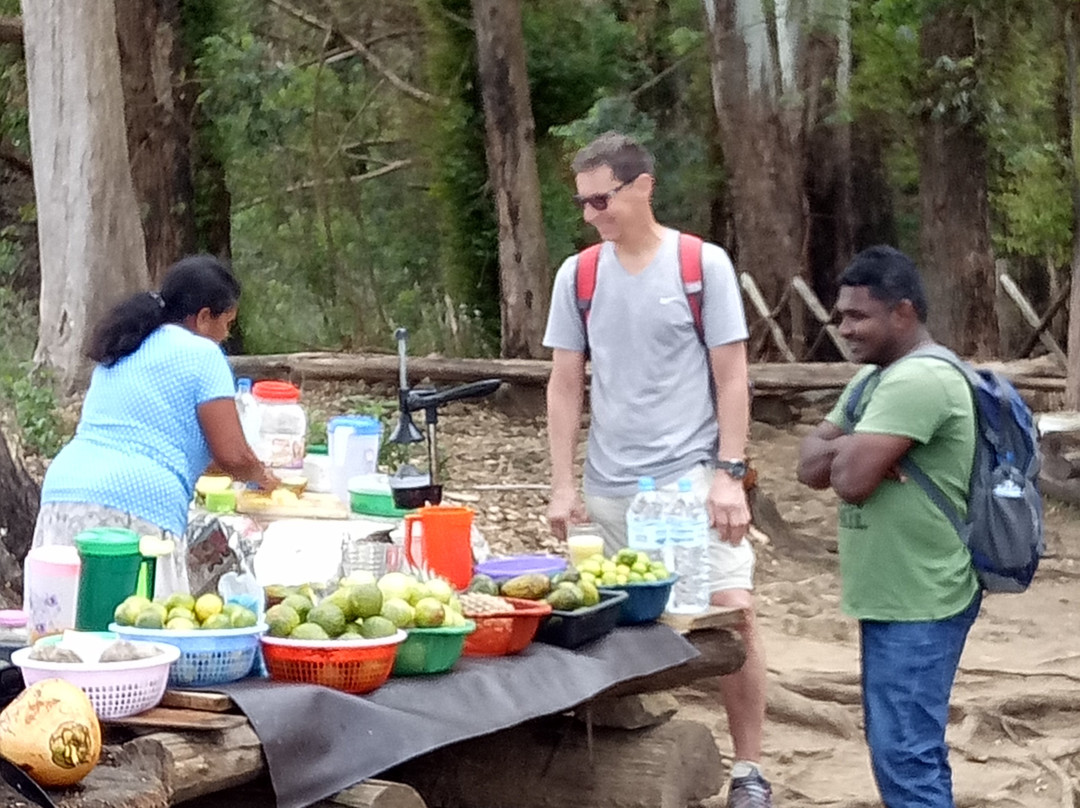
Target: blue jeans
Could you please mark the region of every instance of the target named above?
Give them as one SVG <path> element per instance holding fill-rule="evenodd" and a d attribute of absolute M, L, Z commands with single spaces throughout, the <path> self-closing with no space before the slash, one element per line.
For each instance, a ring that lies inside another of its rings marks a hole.
<path fill-rule="evenodd" d="M 963 612 L 946 620 L 922 622 L 894 622 L 860 621 L 862 682 L 865 733 L 870 752 L 872 768 L 885 808 L 954 808 L 951 773 L 945 736 L 951 689 L 965 641 L 981 605 L 981 592 Z"/>

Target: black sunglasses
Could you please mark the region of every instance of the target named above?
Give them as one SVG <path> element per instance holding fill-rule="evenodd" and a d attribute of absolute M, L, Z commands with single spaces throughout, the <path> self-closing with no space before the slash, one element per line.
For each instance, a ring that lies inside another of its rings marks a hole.
<path fill-rule="evenodd" d="M 588 205 L 598 212 L 602 212 L 606 210 L 611 199 L 621 190 L 634 182 L 636 178 L 629 180 L 623 182 L 615 188 L 605 193 L 595 194 L 584 196 L 575 194 L 572 198 L 573 202 L 582 210 Z"/>

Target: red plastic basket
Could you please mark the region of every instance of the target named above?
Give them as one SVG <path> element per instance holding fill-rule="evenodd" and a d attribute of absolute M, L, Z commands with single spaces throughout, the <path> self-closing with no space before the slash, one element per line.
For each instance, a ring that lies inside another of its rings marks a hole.
<path fill-rule="evenodd" d="M 551 613 L 552 607 L 546 602 L 515 598 L 505 598 L 515 609 L 511 611 L 468 617 L 476 623 L 476 630 L 466 637 L 463 654 L 467 656 L 499 656 L 518 653 L 531 643 L 543 618 Z"/>
<path fill-rule="evenodd" d="M 296 683 L 317 684 L 350 693 L 369 693 L 387 682 L 393 667 L 398 646 L 407 636 L 403 630 L 390 637 L 370 640 L 320 641 L 293 640 L 263 636 L 261 640 L 264 660 L 271 679 Z"/>

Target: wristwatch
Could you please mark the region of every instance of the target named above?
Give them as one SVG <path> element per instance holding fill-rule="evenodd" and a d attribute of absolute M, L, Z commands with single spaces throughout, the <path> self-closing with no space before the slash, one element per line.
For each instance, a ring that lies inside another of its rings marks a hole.
<path fill-rule="evenodd" d="M 717 469 L 725 472 L 732 478 L 736 480 L 742 480 L 747 476 L 749 469 L 747 462 L 743 459 L 734 459 L 730 460 L 719 460 L 716 465 Z"/>

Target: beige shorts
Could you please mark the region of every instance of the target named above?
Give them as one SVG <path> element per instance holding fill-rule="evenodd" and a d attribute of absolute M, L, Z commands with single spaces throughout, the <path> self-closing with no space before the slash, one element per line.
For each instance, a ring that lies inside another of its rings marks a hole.
<path fill-rule="evenodd" d="M 711 592 L 730 590 L 752 590 L 755 556 L 751 544 L 745 539 L 737 545 L 721 542 L 716 531 L 709 529 L 709 553 Z M 618 497 L 612 498 L 586 495 L 584 499 L 591 522 L 596 525 L 604 539 L 606 555 L 611 555 L 627 545 L 625 516 L 632 497 Z M 714 470 L 704 465 L 697 465 L 686 476 L 691 479 L 694 492 L 703 499 L 707 496 L 711 485 Z M 677 482 L 661 487 L 663 491 L 677 491 Z"/>

